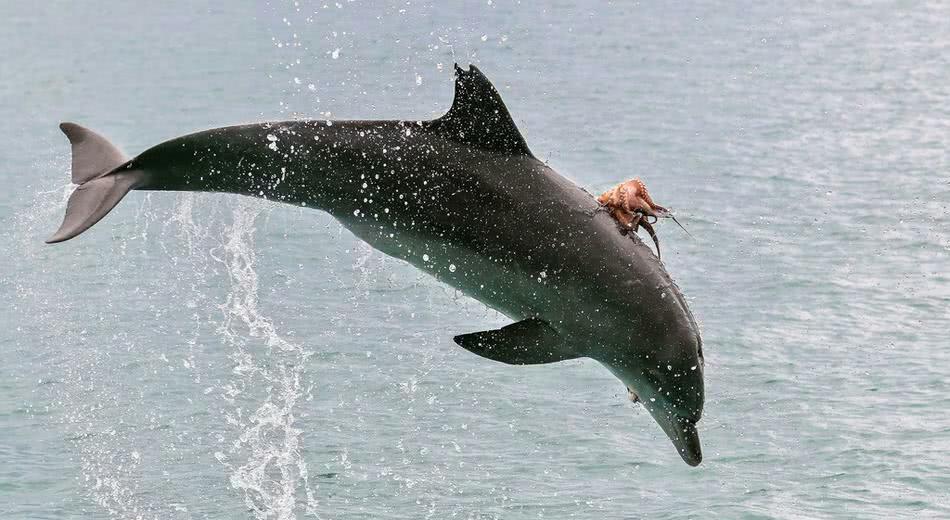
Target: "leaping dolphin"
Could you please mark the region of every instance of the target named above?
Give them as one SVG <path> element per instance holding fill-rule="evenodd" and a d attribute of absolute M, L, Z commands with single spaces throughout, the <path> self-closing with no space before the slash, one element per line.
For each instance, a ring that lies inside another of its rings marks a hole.
<path fill-rule="evenodd" d="M 63 242 L 85 231 L 108 213 L 132 189 L 236 193 L 325 210 L 361 239 L 386 254 L 405 261 L 516 320 L 503 328 L 454 336 L 455 343 L 479 356 L 514 365 L 543 364 L 588 356 L 604 365 L 643 403 L 688 465 L 698 465 L 702 458 L 697 428 L 704 402 L 703 357 L 699 329 L 680 291 L 657 258 L 639 238 L 620 234 L 617 223 L 589 194 L 533 156 L 496 89 L 474 65 L 466 71 L 456 65 L 455 97 L 450 110 L 440 118 L 424 121 L 356 121 L 300 120 L 231 126 L 194 133 L 161 143 L 130 159 L 99 134 L 69 122 L 60 126 L 72 144 L 72 181 L 79 185 L 69 199 L 64 222 L 47 243 Z"/>

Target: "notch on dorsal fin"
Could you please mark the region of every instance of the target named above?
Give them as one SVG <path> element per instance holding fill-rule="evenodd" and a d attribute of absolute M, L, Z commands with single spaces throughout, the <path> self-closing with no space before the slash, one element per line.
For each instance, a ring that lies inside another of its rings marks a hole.
<path fill-rule="evenodd" d="M 454 100 L 451 108 L 445 115 L 431 122 L 432 130 L 443 133 L 451 140 L 482 149 L 512 155 L 532 155 L 524 139 L 517 128 L 498 92 L 488 79 L 472 64 L 467 72 L 455 64 L 456 79 Z"/>

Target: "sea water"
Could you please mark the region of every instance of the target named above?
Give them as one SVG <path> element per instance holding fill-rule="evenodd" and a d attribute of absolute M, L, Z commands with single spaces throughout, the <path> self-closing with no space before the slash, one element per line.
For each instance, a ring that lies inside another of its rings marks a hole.
<path fill-rule="evenodd" d="M 410 518 L 883 518 L 950 517 L 950 61 L 950 4 L 943 2 L 694 2 L 427 2 L 166 1 L 0 3 L 0 295 L 0 516 L 13 519 Z M 69 149 L 56 124 L 72 120 L 103 133 L 132 155 L 173 136 L 209 127 L 271 119 L 428 119 L 451 105 L 454 62 L 476 64 L 495 82 L 535 155 L 594 194 L 634 175 L 643 178 L 657 202 L 673 209 L 696 239 L 663 221 L 658 227 L 665 265 L 687 296 L 705 339 L 707 401 L 700 431 L 706 459 L 698 469 L 683 464 L 659 428 L 616 379 L 591 360 L 518 368 L 479 358 L 453 345 L 452 335 L 506 325 L 509 319 L 361 243 L 324 213 L 234 196 L 133 192 L 99 224 L 71 242 L 49 247 L 42 241 L 59 226 L 69 192 Z"/>

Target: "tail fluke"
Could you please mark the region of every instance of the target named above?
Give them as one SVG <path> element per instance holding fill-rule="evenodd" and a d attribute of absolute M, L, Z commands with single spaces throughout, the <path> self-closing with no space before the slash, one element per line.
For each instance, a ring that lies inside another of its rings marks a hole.
<path fill-rule="evenodd" d="M 65 218 L 58 231 L 45 242 L 50 243 L 62 242 L 76 236 L 92 226 L 110 211 L 126 194 L 144 181 L 146 175 L 140 170 L 118 168 L 130 161 L 123 153 L 106 139 L 92 131 L 72 123 L 64 123 L 59 126 L 72 144 L 72 182 L 79 185 L 68 200 Z"/>
<path fill-rule="evenodd" d="M 73 123 L 65 122 L 60 124 L 60 128 L 70 141 L 72 148 L 72 182 L 80 185 L 105 174 L 130 160 L 122 152 L 104 137 L 88 129 Z"/>

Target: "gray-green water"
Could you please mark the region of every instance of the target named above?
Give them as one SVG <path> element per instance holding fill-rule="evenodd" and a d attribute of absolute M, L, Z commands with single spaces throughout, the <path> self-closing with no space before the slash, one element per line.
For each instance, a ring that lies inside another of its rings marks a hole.
<path fill-rule="evenodd" d="M 950 516 L 950 230 L 950 4 L 942 2 L 825 2 L 818 5 L 711 1 L 673 7 L 657 3 L 415 2 L 72 2 L 0 3 L 0 244 L 0 514 L 3 518 L 186 519 L 223 518 L 878 518 Z M 505 324 L 506 318 L 363 245 L 324 214 L 230 196 L 133 193 L 89 233 L 57 247 L 41 243 L 60 223 L 68 188 L 69 149 L 56 124 L 72 119 L 108 135 L 131 153 L 187 131 L 246 121 L 285 118 L 424 118 L 444 112 L 452 98 L 451 64 L 474 62 L 496 83 L 535 153 L 591 192 L 639 174 L 660 203 L 676 208 L 696 239 L 665 223 L 659 227 L 667 267 L 683 289 L 704 330 L 708 403 L 701 426 L 706 461 L 695 470 L 682 463 L 649 415 L 627 400 L 621 384 L 592 361 L 512 368 L 475 357 L 452 344 L 451 335 Z"/>

